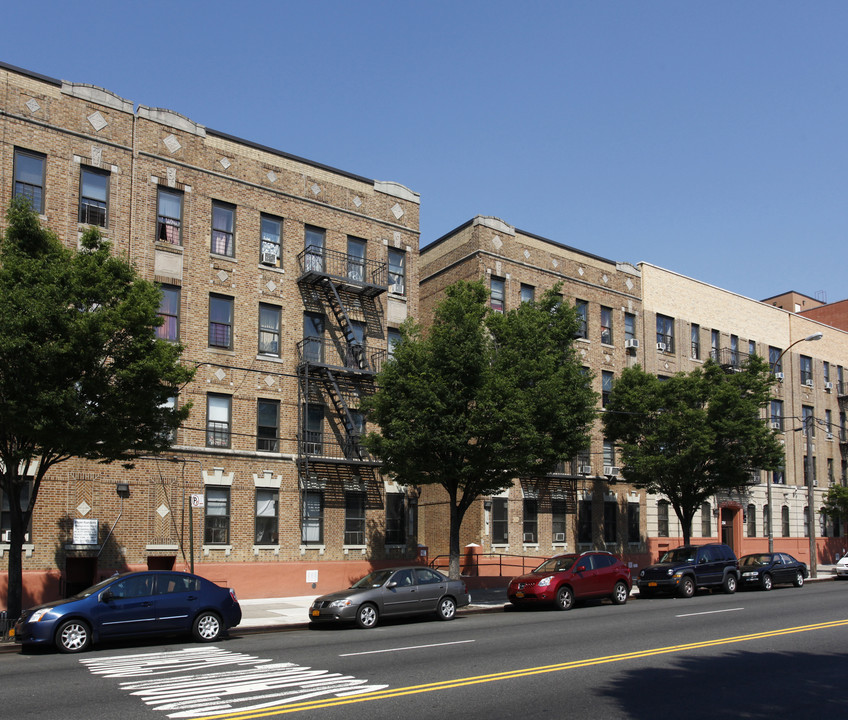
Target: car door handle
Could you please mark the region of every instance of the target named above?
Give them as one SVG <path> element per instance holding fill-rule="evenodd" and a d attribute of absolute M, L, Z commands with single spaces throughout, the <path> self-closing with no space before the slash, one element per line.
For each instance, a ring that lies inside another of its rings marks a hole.
<path fill-rule="evenodd" d="M 152 606 L 153 603 L 149 601 L 146 601 L 142 603 L 143 608 L 144 607 L 148 607 Z"/>
<path fill-rule="evenodd" d="M 186 597 L 187 601 L 193 601 L 197 599 L 197 596 L 190 595 Z"/>

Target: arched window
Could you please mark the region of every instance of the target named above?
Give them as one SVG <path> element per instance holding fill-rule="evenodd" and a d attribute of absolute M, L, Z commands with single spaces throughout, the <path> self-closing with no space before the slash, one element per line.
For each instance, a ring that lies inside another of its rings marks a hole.
<path fill-rule="evenodd" d="M 658 537 L 669 537 L 669 503 L 663 499 L 658 502 Z"/>
<path fill-rule="evenodd" d="M 756 519 L 756 506 L 750 503 L 747 508 L 747 531 L 748 537 L 756 537 L 757 528 Z"/>

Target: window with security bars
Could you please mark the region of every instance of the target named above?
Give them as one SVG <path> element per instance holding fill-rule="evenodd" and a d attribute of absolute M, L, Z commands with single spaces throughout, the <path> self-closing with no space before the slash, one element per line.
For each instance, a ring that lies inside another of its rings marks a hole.
<path fill-rule="evenodd" d="M 14 197 L 23 197 L 29 200 L 31 207 L 39 214 L 44 214 L 44 196 L 46 157 L 42 154 L 20 149 L 15 149 L 14 158 Z"/>
<path fill-rule="evenodd" d="M 231 205 L 215 202 L 212 207 L 211 253 L 234 258 L 234 238 L 235 208 Z"/>
<path fill-rule="evenodd" d="M 366 544 L 366 518 L 365 514 L 366 498 L 365 493 L 360 491 L 351 491 L 345 493 L 345 517 L 344 540 L 344 545 L 363 546 Z"/>
<path fill-rule="evenodd" d="M 567 504 L 564 499 L 551 499 L 552 542 L 559 543 L 566 542 L 566 526 Z"/>
<path fill-rule="evenodd" d="M 279 410 L 280 404 L 278 400 L 257 399 L 257 450 L 267 452 L 278 452 L 279 448 Z"/>
<path fill-rule="evenodd" d="M 278 519 L 279 491 L 274 488 L 257 488 L 255 499 L 255 532 L 254 541 L 256 545 L 277 545 L 279 541 L 278 532 Z"/>
<path fill-rule="evenodd" d="M 11 518 L 10 495 L 0 491 L 0 543 L 9 541 L 2 538 L 8 538 L 7 533 L 11 532 Z M 28 482 L 20 486 L 19 497 L 19 506 L 23 512 L 28 508 L 31 489 L 31 483 Z M 32 535 L 32 519 L 31 517 L 27 528 L 24 541 L 30 543 Z"/>
<path fill-rule="evenodd" d="M 109 173 L 103 171 L 87 168 L 81 168 L 80 181 L 80 195 L 79 222 L 85 224 L 105 227 L 107 222 Z"/>
<path fill-rule="evenodd" d="M 156 240 L 176 245 L 181 245 L 181 224 L 182 218 L 183 196 L 181 192 L 159 187 L 157 194 L 157 233 Z"/>
<path fill-rule="evenodd" d="M 205 495 L 205 515 L 204 544 L 229 544 L 230 513 L 230 487 L 207 487 Z"/>
<path fill-rule="evenodd" d="M 231 396 L 210 394 L 207 397 L 207 412 L 206 443 L 207 447 L 230 448 L 231 410 Z"/>
<path fill-rule="evenodd" d="M 538 543 L 538 502 L 536 498 L 525 498 L 523 501 L 523 543 Z"/>

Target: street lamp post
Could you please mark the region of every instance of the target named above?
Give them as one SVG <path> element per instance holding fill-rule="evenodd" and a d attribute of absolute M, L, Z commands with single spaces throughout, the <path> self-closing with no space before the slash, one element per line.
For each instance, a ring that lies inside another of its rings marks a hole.
<path fill-rule="evenodd" d="M 807 476 L 810 480 L 808 491 L 808 503 L 810 519 L 808 524 L 810 529 L 811 571 L 811 576 L 815 577 L 815 542 L 812 518 L 813 497 L 811 469 L 807 468 Z M 771 479 L 767 479 L 767 495 L 768 511 L 767 515 L 768 527 L 768 541 L 769 553 L 774 552 L 772 484 Z M 779 364 L 782 358 L 791 348 L 800 343 L 820 340 L 823 336 L 823 332 L 816 332 L 792 343 L 778 355 L 777 359 L 769 366 L 772 373 Z M 807 463 L 812 464 L 811 451 L 810 429 L 805 428 L 806 436 Z"/>

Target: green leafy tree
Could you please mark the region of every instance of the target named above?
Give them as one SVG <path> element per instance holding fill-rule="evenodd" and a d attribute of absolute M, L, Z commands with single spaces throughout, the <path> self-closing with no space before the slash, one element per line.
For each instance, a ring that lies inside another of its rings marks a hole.
<path fill-rule="evenodd" d="M 368 434 L 367 445 L 399 482 L 415 486 L 438 483 L 447 493 L 450 506 L 450 576 L 459 577 L 460 531 L 463 516 L 477 497 L 503 491 L 516 477 L 537 477 L 553 470 L 558 462 L 573 456 L 588 443 L 588 431 L 595 414 L 595 397 L 571 346 L 578 326 L 575 311 L 551 290 L 536 303 L 525 303 L 506 314 L 493 313 L 487 306 L 488 292 L 482 282 L 462 282 L 447 288 L 445 298 L 436 309 L 434 323 L 426 332 L 412 322 L 405 324 L 393 357 L 378 376 L 378 390 L 364 405 L 381 432 Z"/>
<path fill-rule="evenodd" d="M 681 523 L 685 544 L 690 542 L 693 517 L 704 502 L 719 492 L 740 489 L 750 485 L 753 470 L 775 470 L 783 464 L 783 449 L 776 436 L 761 416 L 761 410 L 769 403 L 772 379 L 768 365 L 754 354 L 743 366 L 740 372 L 728 372 L 711 360 L 689 373 L 680 373 L 663 381 L 643 371 L 639 365 L 624 370 L 613 387 L 603 420 L 606 436 L 620 447 L 624 479 L 638 487 L 667 498 Z"/>
<path fill-rule="evenodd" d="M 835 522 L 844 522 L 848 521 L 848 487 L 837 485 L 833 485 L 828 490 L 822 510 L 829 515 Z"/>
<path fill-rule="evenodd" d="M 22 599 L 22 546 L 44 476 L 56 465 L 75 457 L 104 462 L 123 461 L 128 467 L 138 454 L 162 451 L 169 446 L 169 435 L 188 416 L 188 405 L 176 410 L 167 403 L 193 375 L 193 369 L 180 365 L 181 346 L 155 338 L 161 292 L 155 285 L 140 278 L 126 261 L 114 256 L 109 245 L 93 227 L 83 234 L 80 251 L 67 250 L 53 233 L 43 227 L 27 202 L 15 199 L 7 211 L 7 227 L 0 241 L 0 490 L 9 501 L 11 532 L 7 607 L 11 618 L 20 615 Z"/>

